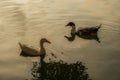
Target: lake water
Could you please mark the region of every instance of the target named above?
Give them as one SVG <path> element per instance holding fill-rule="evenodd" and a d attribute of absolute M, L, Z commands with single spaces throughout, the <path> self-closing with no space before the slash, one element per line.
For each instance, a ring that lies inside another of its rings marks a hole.
<path fill-rule="evenodd" d="M 88 69 L 87 71 L 91 79 L 96 80 L 120 80 L 120 69 L 119 71 L 120 65 L 120 21 L 120 4 L 119 6 L 120 1 L 118 0 L 0 0 L 0 55 L 1 53 L 0 60 L 0 80 L 20 80 L 31 79 L 31 74 L 32 62 L 37 61 L 39 61 L 39 58 L 27 58 L 19 56 L 21 50 L 18 44 L 18 42 L 20 42 L 36 49 L 39 50 L 39 40 L 44 37 L 51 41 L 53 43 L 51 44 L 45 44 L 48 56 L 45 59 L 46 63 L 48 60 L 50 56 L 54 61 L 61 60 L 62 60 L 66 62 L 71 62 L 82 61 Z M 101 24 L 102 24 L 102 26 L 99 31 L 98 34 L 101 43 L 96 42 L 98 41 L 84 39 L 77 37 L 74 41 L 70 42 L 63 36 L 68 35 L 70 35 L 70 30 L 71 28 L 64 26 L 71 21 L 72 21 L 76 23 L 76 28 L 83 27 L 88 27 L 95 26 Z M 57 59 L 53 58 L 52 57 L 49 53 L 53 52 L 57 57 Z"/>

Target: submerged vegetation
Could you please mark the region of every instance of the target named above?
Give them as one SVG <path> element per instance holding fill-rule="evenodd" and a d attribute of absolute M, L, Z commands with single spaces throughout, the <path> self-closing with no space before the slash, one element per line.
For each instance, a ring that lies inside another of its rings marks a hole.
<path fill-rule="evenodd" d="M 35 62 L 33 64 L 33 68 L 31 69 L 32 73 L 31 73 L 33 77 L 31 80 L 91 80 L 89 77 L 88 73 L 86 72 L 87 68 L 84 66 L 82 62 L 78 62 L 69 64 L 65 62 L 61 61 L 57 62 L 52 61 L 48 63 L 42 62 L 43 63 Z"/>

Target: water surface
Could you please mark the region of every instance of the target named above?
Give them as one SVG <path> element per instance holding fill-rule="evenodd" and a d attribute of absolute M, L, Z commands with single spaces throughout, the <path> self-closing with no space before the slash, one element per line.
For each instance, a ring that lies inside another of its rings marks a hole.
<path fill-rule="evenodd" d="M 39 50 L 39 40 L 44 37 L 45 37 L 53 43 L 50 45 L 45 45 L 47 51 L 47 55 L 48 55 L 45 59 L 45 61 L 49 61 L 49 57 L 53 57 L 48 53 L 54 53 L 57 57 L 57 59 L 53 58 L 53 60 L 62 60 L 70 63 L 71 62 L 81 61 L 85 63 L 86 67 L 88 68 L 88 72 L 90 76 L 93 80 L 119 80 L 120 78 L 119 76 L 120 72 L 119 68 L 120 68 L 119 60 L 120 60 L 120 22 L 119 24 L 120 18 L 120 9 L 119 11 L 120 5 L 119 6 L 120 1 L 118 0 L 100 0 L 102 1 L 94 0 L 75 0 L 77 1 L 71 0 L 24 0 L 1 0 L 0 7 L 0 54 L 1 52 L 0 61 L 0 80 L 20 80 L 31 79 L 31 74 L 32 62 L 35 61 L 39 61 L 39 58 L 27 58 L 21 57 L 19 56 L 20 52 L 20 48 L 17 42 L 21 42 L 38 50 Z M 101 24 L 103 24 L 101 28 L 98 33 L 101 43 L 96 42 L 98 41 L 92 40 L 88 40 L 77 37 L 76 38 L 73 42 L 69 42 L 66 38 L 63 37 L 66 35 L 70 35 L 70 28 L 65 26 L 69 21 L 73 21 L 76 23 L 76 27 L 86 27 L 95 26 Z"/>

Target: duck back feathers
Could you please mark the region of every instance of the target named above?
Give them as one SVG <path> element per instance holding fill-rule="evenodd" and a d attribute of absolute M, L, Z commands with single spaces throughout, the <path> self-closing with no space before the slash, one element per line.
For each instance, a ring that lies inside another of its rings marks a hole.
<path fill-rule="evenodd" d="M 40 56 L 40 53 L 36 50 L 32 48 L 25 46 L 27 45 L 21 45 L 23 44 L 19 43 L 21 50 L 22 50 L 20 55 L 26 57 L 35 57 Z"/>
<path fill-rule="evenodd" d="M 100 25 L 95 27 L 91 27 L 80 29 L 79 28 L 76 32 L 76 35 L 89 35 L 97 33 L 99 29 L 100 29 L 102 24 L 100 24 Z"/>

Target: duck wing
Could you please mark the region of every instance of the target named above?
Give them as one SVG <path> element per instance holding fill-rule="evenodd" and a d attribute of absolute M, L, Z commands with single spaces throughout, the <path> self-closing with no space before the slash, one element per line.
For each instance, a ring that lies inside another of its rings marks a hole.
<path fill-rule="evenodd" d="M 75 32 L 79 35 L 89 34 L 91 30 L 90 28 L 81 28 L 83 29 L 79 29 Z"/>
<path fill-rule="evenodd" d="M 28 47 L 25 45 L 21 45 L 23 44 L 19 43 L 21 50 L 22 50 L 20 55 L 26 57 L 35 57 L 40 56 L 40 52 L 35 49 Z"/>
<path fill-rule="evenodd" d="M 101 25 L 91 27 L 83 28 L 78 28 L 78 31 L 84 31 L 82 32 L 91 31 L 95 31 L 99 29 L 100 27 L 101 29 L 102 24 L 99 24 Z"/>
<path fill-rule="evenodd" d="M 80 29 L 78 31 L 82 32 L 83 33 L 96 33 L 98 31 L 99 27 L 90 27 L 86 28 Z"/>
<path fill-rule="evenodd" d="M 87 29 L 91 31 L 95 31 L 101 28 L 102 24 L 100 24 L 100 25 L 87 28 Z"/>

